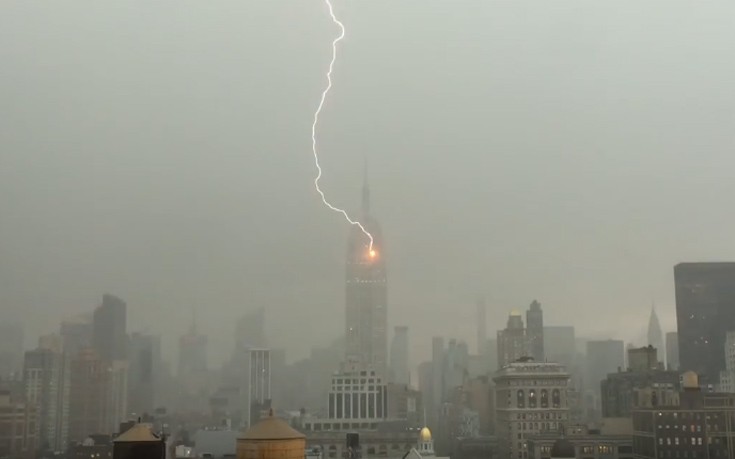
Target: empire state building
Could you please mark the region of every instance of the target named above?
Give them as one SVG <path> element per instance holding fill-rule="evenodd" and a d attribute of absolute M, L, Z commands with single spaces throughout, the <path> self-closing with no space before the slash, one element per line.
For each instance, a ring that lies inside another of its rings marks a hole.
<path fill-rule="evenodd" d="M 382 235 L 378 223 L 370 214 L 370 196 L 366 175 L 362 193 L 362 214 L 360 220 L 364 227 L 374 238 L 373 251 L 369 251 L 369 238 L 357 227 L 353 227 L 349 236 L 346 266 L 346 360 L 370 365 L 381 375 L 385 375 L 387 366 L 387 284 Z"/>

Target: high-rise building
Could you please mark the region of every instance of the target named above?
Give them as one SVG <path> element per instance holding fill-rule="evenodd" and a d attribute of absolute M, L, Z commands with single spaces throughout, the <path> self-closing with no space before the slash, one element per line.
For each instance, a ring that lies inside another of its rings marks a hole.
<path fill-rule="evenodd" d="M 126 303 L 120 299 L 110 294 L 105 294 L 101 305 L 95 309 L 93 316 L 93 346 L 101 359 L 109 361 L 126 359 L 128 339 L 126 329 L 127 320 L 126 309 Z"/>
<path fill-rule="evenodd" d="M 496 432 L 501 450 L 501 457 L 512 458 L 528 458 L 527 437 L 546 431 L 559 431 L 569 423 L 569 406 L 567 397 L 568 393 L 570 376 L 561 365 L 554 363 L 544 363 L 529 361 L 520 361 L 507 364 L 497 372 L 495 378 L 495 394 Z"/>
<path fill-rule="evenodd" d="M 666 358 L 666 363 L 667 369 L 672 370 L 678 370 L 680 365 L 679 362 L 678 339 L 678 332 L 669 332 L 665 334 Z"/>
<path fill-rule="evenodd" d="M 486 351 L 487 335 L 487 311 L 485 298 L 481 296 L 477 301 L 476 305 L 477 309 L 477 318 L 476 316 L 477 324 L 477 354 L 482 355 Z"/>
<path fill-rule="evenodd" d="M 196 323 L 194 320 L 188 332 L 181 336 L 179 340 L 178 354 L 177 377 L 181 380 L 192 377 L 197 377 L 196 375 L 206 373 L 208 367 L 207 358 L 207 343 L 208 341 L 206 336 L 197 332 Z"/>
<path fill-rule="evenodd" d="M 606 379 L 607 375 L 625 369 L 625 346 L 623 341 L 619 340 L 606 340 L 596 341 L 592 340 L 586 342 L 586 370 L 585 389 L 591 399 L 588 404 L 590 409 L 593 408 L 598 411 L 601 407 L 601 382 Z"/>
<path fill-rule="evenodd" d="M 23 344 L 24 338 L 23 329 L 20 324 L 7 321 L 2 321 L 0 324 L 0 380 L 20 380 L 23 362 Z"/>
<path fill-rule="evenodd" d="M 674 267 L 676 292 L 677 325 L 678 331 L 680 366 L 683 371 L 691 370 L 697 373 L 704 385 L 717 383 L 720 373 L 725 367 L 725 358 L 724 354 L 725 336 L 728 331 L 735 330 L 735 263 L 681 263 Z"/>
<path fill-rule="evenodd" d="M 81 352 L 71 360 L 70 365 L 71 374 L 70 379 L 69 420 L 69 442 L 79 442 L 93 434 L 109 434 L 113 432 L 109 430 L 108 420 L 110 381 L 111 377 L 108 366 L 105 362 L 101 360 L 93 350 L 89 349 Z"/>
<path fill-rule="evenodd" d="M 131 412 L 139 416 L 145 413 L 151 414 L 157 406 L 157 386 L 159 373 L 162 367 L 161 348 L 161 340 L 160 336 L 141 333 L 133 333 L 130 340 L 129 355 L 128 390 L 128 407 Z"/>
<path fill-rule="evenodd" d="M 520 312 L 513 311 L 509 316 L 506 329 L 498 331 L 497 337 L 498 363 L 499 368 L 525 357 L 530 357 L 530 343 L 523 322 Z"/>
<path fill-rule="evenodd" d="M 656 313 L 655 308 L 652 307 L 649 320 L 647 335 L 648 342 L 647 344 L 659 350 L 658 356 L 660 357 L 662 361 L 665 361 L 665 357 L 663 353 L 665 346 L 663 334 L 659 320 Z"/>
<path fill-rule="evenodd" d="M 244 315 L 237 321 L 235 333 L 236 352 L 252 348 L 267 348 L 267 341 L 265 331 L 265 309 L 261 307 Z"/>
<path fill-rule="evenodd" d="M 25 353 L 24 366 L 24 384 L 26 403 L 34 408 L 37 415 L 37 423 L 35 423 L 35 435 L 37 439 L 39 448 L 44 451 L 65 451 L 68 445 L 69 387 L 70 372 L 68 366 L 68 362 L 63 353 L 49 349 L 39 348 Z"/>
<path fill-rule="evenodd" d="M 529 356 L 538 362 L 541 362 L 545 360 L 544 348 L 544 337 L 543 314 L 540 303 L 534 299 L 526 313 L 526 318 L 527 336 L 529 343 Z"/>
<path fill-rule="evenodd" d="M 390 359 L 391 377 L 390 382 L 397 384 L 407 385 L 410 383 L 409 352 L 408 326 L 395 326 L 393 340 L 391 344 Z"/>
<path fill-rule="evenodd" d="M 368 237 L 357 227 L 352 227 L 348 242 L 346 270 L 346 359 L 373 366 L 378 373 L 385 377 L 387 368 L 387 281 L 383 240 L 379 224 L 370 212 L 370 203 L 369 190 L 366 177 L 363 187 L 361 223 L 373 237 L 373 245 L 371 251 Z"/>

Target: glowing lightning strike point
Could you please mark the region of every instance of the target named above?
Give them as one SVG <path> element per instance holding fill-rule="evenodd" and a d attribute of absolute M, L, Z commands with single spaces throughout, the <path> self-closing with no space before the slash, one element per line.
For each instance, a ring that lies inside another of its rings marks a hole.
<path fill-rule="evenodd" d="M 377 254 L 373 248 L 374 242 L 372 234 L 366 230 L 364 226 L 358 221 L 351 218 L 345 210 L 336 207 L 327 201 L 324 193 L 320 187 L 319 182 L 322 176 L 322 170 L 319 163 L 319 159 L 317 151 L 316 130 L 319 119 L 319 115 L 324 105 L 326 97 L 332 86 L 332 81 L 331 76 L 336 58 L 337 54 L 337 44 L 345 37 L 345 27 L 337 18 L 334 13 L 330 0 L 324 0 L 327 6 L 332 20 L 340 29 L 340 34 L 332 41 L 332 55 L 326 76 L 328 84 L 322 93 L 319 104 L 315 112 L 312 127 L 312 148 L 315 164 L 318 171 L 317 175 L 314 180 L 314 184 L 317 191 L 320 195 L 323 202 L 328 208 L 335 212 L 342 214 L 349 224 L 356 226 L 369 238 L 368 254 L 372 259 Z"/>

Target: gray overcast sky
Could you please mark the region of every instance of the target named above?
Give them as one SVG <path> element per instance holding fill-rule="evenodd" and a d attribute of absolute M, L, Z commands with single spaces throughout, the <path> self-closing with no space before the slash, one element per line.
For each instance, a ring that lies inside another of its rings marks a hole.
<path fill-rule="evenodd" d="M 335 68 L 335 85 L 323 114 L 320 135 L 325 189 L 334 203 L 357 210 L 364 157 L 369 159 L 374 211 L 383 224 L 387 247 L 391 325 L 409 324 L 416 358 L 426 355 L 432 334 L 465 337 L 474 348 L 473 298 L 481 291 L 489 297 L 489 332 L 502 327 L 509 311 L 540 299 L 547 324 L 574 324 L 581 336 L 639 337 L 646 324 L 651 301 L 655 299 L 665 330 L 674 329 L 672 266 L 679 261 L 733 260 L 735 140 L 735 5 L 731 2 L 525 2 L 394 0 L 333 1 L 348 31 Z M 217 351 L 229 350 L 232 319 L 244 311 L 266 305 L 271 342 L 290 348 L 290 358 L 304 356 L 309 343 L 325 343 L 343 331 L 344 260 L 347 229 L 340 217 L 325 210 L 311 187 L 310 123 L 321 89 L 335 29 L 321 0 L 205 2 L 3 1 L 0 6 L 0 304 L 3 316 L 24 320 L 30 336 L 54 330 L 60 318 L 91 309 L 107 291 L 128 301 L 130 328 L 164 332 L 171 352 L 172 337 L 188 325 L 193 307 Z"/>

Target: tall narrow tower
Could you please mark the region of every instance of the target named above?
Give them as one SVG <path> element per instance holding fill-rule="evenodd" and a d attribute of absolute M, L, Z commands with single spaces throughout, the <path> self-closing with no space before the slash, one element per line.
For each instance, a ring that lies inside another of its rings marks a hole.
<path fill-rule="evenodd" d="M 537 362 L 541 362 L 545 360 L 544 349 L 543 322 L 543 312 L 540 303 L 535 300 L 532 301 L 526 314 L 527 333 L 529 341 L 529 349 L 531 357 Z"/>
<path fill-rule="evenodd" d="M 367 181 L 367 168 L 362 193 L 362 214 L 360 220 L 365 228 L 371 233 L 374 239 L 373 251 L 369 251 L 369 240 L 359 228 L 353 227 L 349 236 L 346 269 L 346 360 L 359 362 L 373 366 L 382 376 L 386 376 L 387 364 L 387 285 L 383 241 L 379 225 L 370 213 L 370 192 Z"/>
<path fill-rule="evenodd" d="M 477 354 L 482 355 L 486 351 L 487 337 L 487 328 L 486 307 L 485 298 L 483 297 L 479 297 L 476 303 L 477 311 L 476 309 L 477 317 L 476 315 L 477 325 Z"/>

